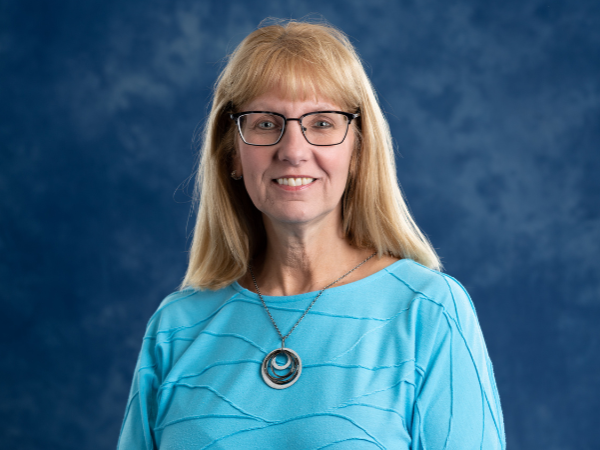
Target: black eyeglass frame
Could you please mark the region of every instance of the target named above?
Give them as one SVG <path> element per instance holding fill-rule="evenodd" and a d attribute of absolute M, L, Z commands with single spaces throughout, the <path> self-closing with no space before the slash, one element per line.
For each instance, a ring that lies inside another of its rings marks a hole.
<path fill-rule="evenodd" d="M 233 113 L 229 114 L 230 118 L 236 122 L 239 135 L 245 144 L 255 146 L 272 146 L 278 144 L 282 138 L 285 132 L 287 123 L 289 121 L 297 121 L 299 124 L 303 135 L 305 139 L 310 145 L 319 146 L 333 146 L 342 144 L 347 136 L 348 131 L 352 120 L 359 117 L 361 113 L 349 113 L 341 111 L 316 111 L 307 113 L 297 118 L 287 118 L 282 114 L 269 111 L 245 111 L 243 112 Z M 308 116 L 323 113 L 336 113 L 346 116 L 348 120 L 346 130 L 340 142 L 333 144 L 315 144 L 311 143 L 305 133 L 306 128 L 302 124 L 303 119 Z M 270 114 L 283 118 L 283 125 L 281 133 L 277 141 L 271 144 L 253 144 L 246 141 L 243 135 L 239 119 L 242 115 L 253 114 L 251 113 Z"/>

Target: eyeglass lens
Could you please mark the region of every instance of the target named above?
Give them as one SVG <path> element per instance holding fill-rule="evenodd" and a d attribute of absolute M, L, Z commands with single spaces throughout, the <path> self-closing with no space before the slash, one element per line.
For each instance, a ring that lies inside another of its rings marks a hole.
<path fill-rule="evenodd" d="M 336 145 L 341 143 L 344 139 L 348 129 L 349 121 L 346 115 L 335 113 L 324 113 L 318 112 L 309 114 L 303 117 L 300 124 L 304 135 L 306 139 L 310 144 L 317 145 Z M 272 145 L 276 143 L 282 135 L 286 125 L 285 120 L 281 117 L 273 114 L 265 113 L 248 113 L 239 117 L 239 128 L 243 138 L 246 143 L 256 145 Z"/>

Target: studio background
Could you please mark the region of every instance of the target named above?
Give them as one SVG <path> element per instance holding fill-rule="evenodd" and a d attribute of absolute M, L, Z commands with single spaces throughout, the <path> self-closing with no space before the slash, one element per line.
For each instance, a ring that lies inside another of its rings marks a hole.
<path fill-rule="evenodd" d="M 316 12 L 348 34 L 364 60 L 388 118 L 398 151 L 398 175 L 415 218 L 441 255 L 446 272 L 460 280 L 472 295 L 494 367 L 505 419 L 509 450 L 598 449 L 600 398 L 600 262 L 600 4 L 597 0 L 480 2 L 476 0 L 354 1 L 288 1 L 97 0 L 49 2 L 0 0 L 0 352 L 0 447 L 7 449 L 115 449 L 145 324 L 162 299 L 176 288 L 184 274 L 193 223 L 190 199 L 197 148 L 191 144 L 195 129 L 207 117 L 211 88 L 227 54 L 267 16 L 299 19 Z"/>

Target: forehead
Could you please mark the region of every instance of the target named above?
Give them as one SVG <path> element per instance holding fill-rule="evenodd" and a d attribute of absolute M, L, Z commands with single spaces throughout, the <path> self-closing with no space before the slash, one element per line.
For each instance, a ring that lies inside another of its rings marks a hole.
<path fill-rule="evenodd" d="M 285 95 L 281 90 L 264 93 L 243 105 L 242 110 L 257 110 L 277 112 L 285 115 L 294 114 L 303 114 L 311 111 L 334 110 L 338 110 L 342 109 L 339 104 L 322 96 L 316 95 L 304 96 L 301 98 L 291 98 Z"/>

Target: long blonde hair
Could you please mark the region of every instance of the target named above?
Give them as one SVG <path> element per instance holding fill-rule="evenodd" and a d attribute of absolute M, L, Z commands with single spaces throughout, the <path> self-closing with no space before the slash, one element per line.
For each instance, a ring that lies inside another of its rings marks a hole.
<path fill-rule="evenodd" d="M 374 90 L 352 45 L 343 33 L 329 25 L 292 21 L 259 28 L 245 38 L 230 56 L 216 83 L 212 107 L 203 132 L 201 155 L 195 188 L 199 204 L 188 268 L 181 287 L 220 289 L 245 275 L 250 259 L 266 247 L 266 237 L 261 214 L 252 203 L 242 183 L 235 182 L 230 178 L 235 152 L 236 130 L 227 113 L 268 91 L 278 90 L 291 100 L 318 97 L 331 100 L 347 111 L 360 113 L 357 128 L 357 145 L 351 160 L 349 177 L 342 201 L 344 235 L 350 244 L 358 248 L 373 248 L 381 255 L 386 254 L 399 258 L 410 258 L 428 267 L 439 270 L 441 265 L 436 253 L 411 216 L 398 185 L 392 140 L 388 124 L 379 106 Z"/>

